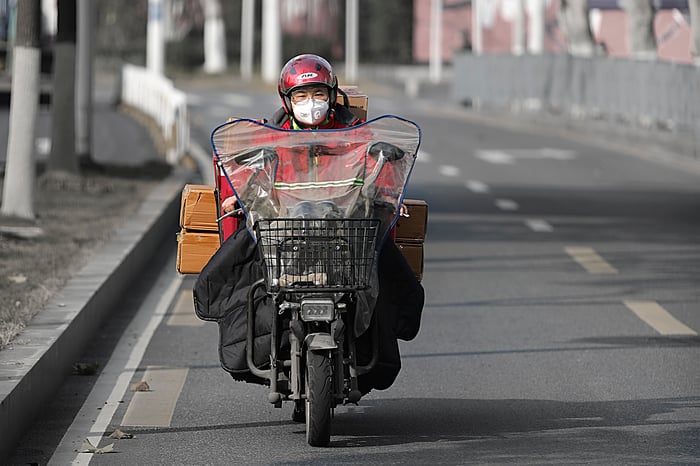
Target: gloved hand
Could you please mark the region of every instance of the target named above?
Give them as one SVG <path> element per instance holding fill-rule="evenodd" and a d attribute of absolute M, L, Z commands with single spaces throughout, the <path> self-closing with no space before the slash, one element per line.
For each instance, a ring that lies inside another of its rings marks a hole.
<path fill-rule="evenodd" d="M 392 144 L 384 142 L 378 142 L 371 145 L 368 153 L 373 157 L 378 158 L 381 154 L 386 159 L 390 161 L 394 161 L 402 158 L 406 154 L 403 150 L 396 146 Z"/>
<path fill-rule="evenodd" d="M 237 164 L 242 165 L 247 165 L 258 168 L 261 168 L 266 164 L 277 158 L 277 153 L 274 148 L 266 147 L 262 147 L 237 155 L 234 159 Z"/>

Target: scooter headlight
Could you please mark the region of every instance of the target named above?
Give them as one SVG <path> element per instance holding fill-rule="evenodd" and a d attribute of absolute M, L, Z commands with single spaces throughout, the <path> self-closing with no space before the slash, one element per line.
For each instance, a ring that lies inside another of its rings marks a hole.
<path fill-rule="evenodd" d="M 301 318 L 305 321 L 330 321 L 334 320 L 335 308 L 335 302 L 331 299 L 313 298 L 302 299 L 301 306 Z"/>

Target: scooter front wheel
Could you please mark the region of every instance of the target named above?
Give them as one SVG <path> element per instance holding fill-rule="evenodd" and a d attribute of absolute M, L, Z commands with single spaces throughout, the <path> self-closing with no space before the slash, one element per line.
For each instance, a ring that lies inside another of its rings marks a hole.
<path fill-rule="evenodd" d="M 306 387 L 307 391 L 306 406 L 306 435 L 308 444 L 312 446 L 328 446 L 330 440 L 332 397 L 332 377 L 330 356 L 328 351 L 306 351 Z"/>

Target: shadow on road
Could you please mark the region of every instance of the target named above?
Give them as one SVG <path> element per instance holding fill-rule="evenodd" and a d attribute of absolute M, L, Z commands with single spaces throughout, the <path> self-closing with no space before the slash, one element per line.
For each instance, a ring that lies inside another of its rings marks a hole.
<path fill-rule="evenodd" d="M 577 461 L 607 461 L 611 464 L 640 460 L 642 464 L 663 458 L 698 458 L 700 447 L 697 442 L 698 424 L 693 421 L 665 421 L 665 415 L 684 409 L 698 409 L 700 397 L 596 402 L 574 402 L 512 399 L 494 400 L 469 400 L 436 398 L 371 400 L 362 403 L 370 408 L 363 413 L 338 416 L 334 422 L 332 448 L 362 448 L 392 445 L 406 445 L 406 453 L 386 455 L 393 464 L 399 464 L 401 457 L 408 463 L 428 457 L 427 451 L 415 445 L 436 442 L 454 442 L 454 449 L 434 446 L 436 463 L 463 460 L 504 463 L 556 463 L 575 454 Z M 663 433 L 674 430 L 674 442 L 665 442 Z M 370 457 L 375 463 L 378 459 L 376 451 Z M 358 453 L 356 459 L 360 460 L 364 453 Z"/>

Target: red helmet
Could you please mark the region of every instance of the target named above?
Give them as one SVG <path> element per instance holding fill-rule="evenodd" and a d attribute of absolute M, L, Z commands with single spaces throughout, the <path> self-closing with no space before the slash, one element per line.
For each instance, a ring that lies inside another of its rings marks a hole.
<path fill-rule="evenodd" d="M 278 86 L 278 91 L 283 103 L 284 108 L 286 112 L 292 114 L 290 95 L 293 90 L 299 87 L 310 85 L 326 85 L 329 89 L 329 107 L 332 109 L 336 102 L 338 85 L 337 78 L 329 62 L 317 55 L 311 54 L 303 54 L 295 57 L 288 61 L 281 70 Z"/>

